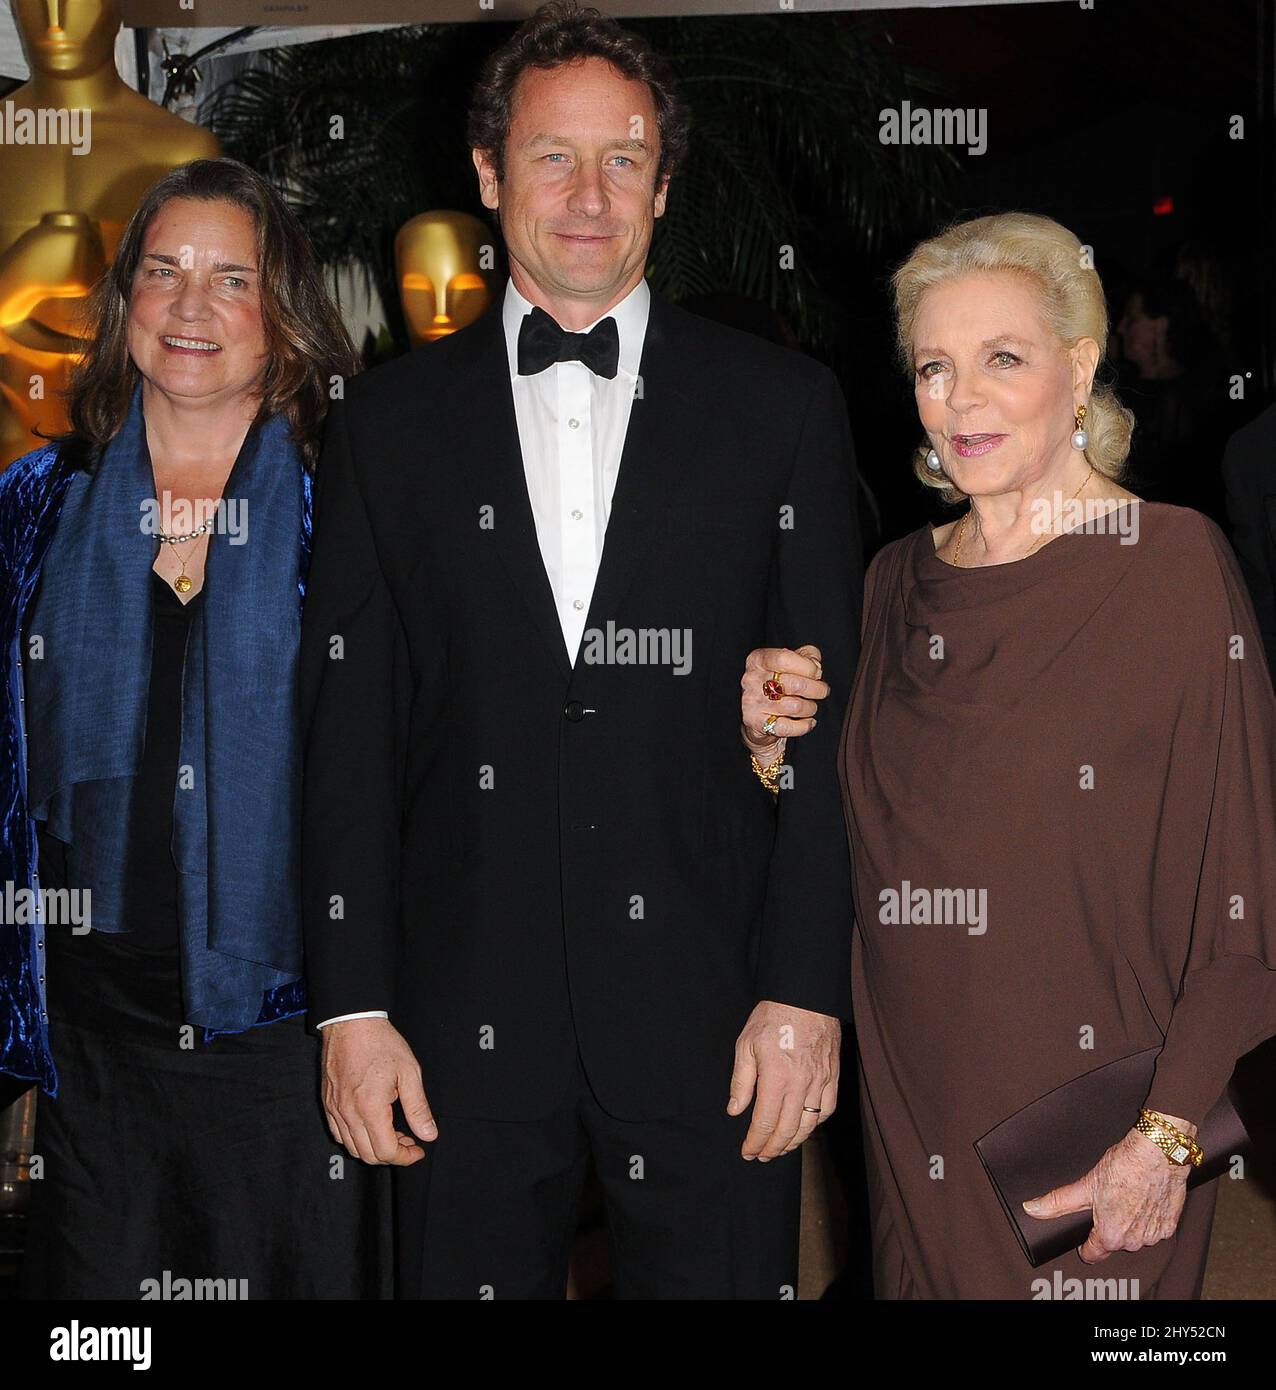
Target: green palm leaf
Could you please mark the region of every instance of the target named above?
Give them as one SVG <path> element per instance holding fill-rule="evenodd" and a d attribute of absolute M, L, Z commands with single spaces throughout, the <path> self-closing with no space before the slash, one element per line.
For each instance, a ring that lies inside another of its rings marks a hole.
<path fill-rule="evenodd" d="M 818 349 L 831 341 L 838 316 L 819 290 L 822 260 L 870 257 L 898 230 L 935 219 L 957 163 L 947 152 L 919 146 L 881 146 L 878 112 L 936 91 L 933 81 L 901 64 L 873 22 L 832 15 L 634 21 L 673 64 L 694 120 L 688 159 L 672 180 L 666 214 L 657 224 L 649 267 L 653 285 L 675 298 L 729 289 L 762 300 L 785 314 L 805 344 Z M 483 59 L 500 36 L 485 25 L 421 25 L 271 51 L 217 92 L 205 115 L 228 151 L 263 172 L 284 190 L 326 266 L 359 270 L 379 290 L 400 347 L 407 347 L 394 287 L 393 236 L 404 220 L 429 207 L 455 207 L 481 213 L 463 134 L 469 91 Z M 793 247 L 793 268 L 782 266 L 781 247 Z"/>

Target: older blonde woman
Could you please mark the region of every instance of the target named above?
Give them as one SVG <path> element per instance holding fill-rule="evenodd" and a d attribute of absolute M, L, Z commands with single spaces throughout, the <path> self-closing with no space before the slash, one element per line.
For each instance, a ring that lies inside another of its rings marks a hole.
<path fill-rule="evenodd" d="M 845 725 L 840 759 L 855 881 L 854 999 L 879 1298 L 1037 1298 L 1063 1278 L 1126 1278 L 1139 1299 L 1199 1297 L 1217 1183 L 1186 1189 L 1188 1172 L 1134 1127 L 1076 1180 L 1026 1205 L 1037 1218 L 1089 1210 L 1093 1225 L 1080 1248 L 1034 1271 L 1021 1251 L 971 1144 L 1029 1102 L 1106 1062 L 1160 1048 L 1145 1108 L 1188 1137 L 1224 1090 L 1236 1059 L 1276 1029 L 1276 706 L 1252 612 L 1232 552 L 1214 524 L 1192 510 L 1140 501 L 1119 483 L 1133 422 L 1097 376 L 1108 329 L 1101 283 L 1077 237 L 1048 219 L 1011 213 L 966 222 L 919 246 L 894 277 L 899 341 L 926 436 L 917 471 L 947 501 L 970 501 L 955 520 L 885 546 L 868 569 L 861 663 Z M 765 765 L 810 726 L 813 664 L 792 651 L 751 653 L 743 685 L 744 738 Z M 777 670 L 788 684 L 783 700 L 768 699 L 762 684 Z"/>

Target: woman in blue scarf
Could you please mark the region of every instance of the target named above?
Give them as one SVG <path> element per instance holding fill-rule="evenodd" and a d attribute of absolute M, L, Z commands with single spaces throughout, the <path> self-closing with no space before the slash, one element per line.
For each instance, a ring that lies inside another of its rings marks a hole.
<path fill-rule="evenodd" d="M 90 304 L 90 341 L 69 393 L 70 434 L 15 461 L 0 477 L 0 619 L 8 662 L 0 730 L 0 801 L 5 899 L 0 905 L 0 1070 L 41 1083 L 23 1295 L 30 1297 L 170 1297 L 189 1280 L 245 1298 L 383 1297 L 384 1175 L 344 1161 L 332 1144 L 317 1101 L 317 1042 L 305 1032 L 298 898 L 300 757 L 295 666 L 310 544 L 311 476 L 327 403 L 358 363 L 297 220 L 266 182 L 238 162 L 202 159 L 170 173 L 146 194 Z"/>

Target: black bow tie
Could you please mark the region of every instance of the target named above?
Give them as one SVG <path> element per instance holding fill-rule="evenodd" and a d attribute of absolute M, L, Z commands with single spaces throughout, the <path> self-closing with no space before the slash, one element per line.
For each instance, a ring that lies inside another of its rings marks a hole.
<path fill-rule="evenodd" d="M 520 324 L 518 343 L 518 375 L 531 375 L 540 373 L 556 362 L 579 360 L 601 377 L 614 378 L 618 371 L 619 341 L 616 320 L 611 317 L 604 318 L 587 333 L 565 331 L 545 310 L 535 305 Z"/>

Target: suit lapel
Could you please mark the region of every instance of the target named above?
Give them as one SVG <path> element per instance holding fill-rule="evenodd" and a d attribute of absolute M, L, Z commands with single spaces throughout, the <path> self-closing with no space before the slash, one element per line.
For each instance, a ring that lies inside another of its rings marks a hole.
<path fill-rule="evenodd" d="M 653 290 L 639 371 L 639 391 L 632 404 L 600 565 L 585 627 L 603 629 L 608 619 L 619 620 L 621 603 L 643 563 L 651 564 L 664 521 L 680 492 L 681 474 L 698 455 L 698 437 L 704 429 L 705 410 L 695 402 L 684 385 L 694 368 L 677 332 L 678 309 Z"/>
<path fill-rule="evenodd" d="M 499 300 L 478 322 L 450 342 L 453 399 L 468 406 L 450 427 L 462 474 L 477 508 L 492 507 L 494 542 L 519 595 L 566 681 L 573 672 L 540 549 L 528 493 L 509 376 L 507 352 Z M 696 406 L 682 382 L 692 367 L 678 343 L 676 307 L 653 291 L 640 365 L 640 390 L 633 403 L 586 628 L 601 626 L 614 617 L 644 558 L 648 558 L 661 521 L 678 490 L 679 472 L 696 453 L 696 440 L 703 428 L 704 411 Z"/>
<path fill-rule="evenodd" d="M 491 507 L 491 535 L 509 575 L 537 630 L 547 643 L 565 680 L 570 678 L 571 668 L 549 580 L 544 566 L 531 509 L 517 427 L 499 299 L 472 327 L 457 335 L 452 343 L 453 399 L 457 404 L 453 437 L 463 476 L 478 509 Z"/>

